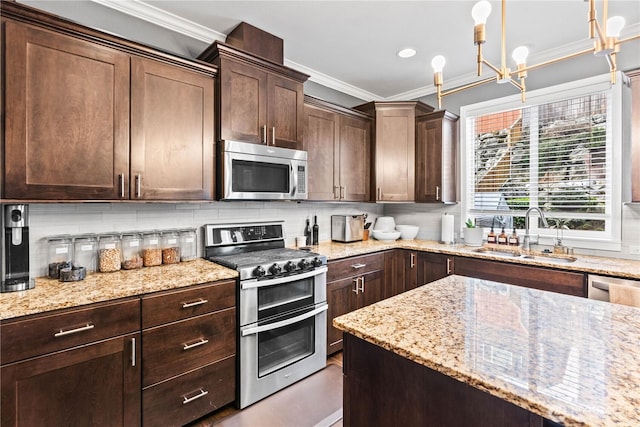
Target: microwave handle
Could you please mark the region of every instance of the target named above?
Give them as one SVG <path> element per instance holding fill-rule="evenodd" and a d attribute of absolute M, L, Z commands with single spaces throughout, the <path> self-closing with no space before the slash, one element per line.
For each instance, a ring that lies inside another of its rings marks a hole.
<path fill-rule="evenodd" d="M 290 325 L 315 316 L 320 313 L 328 310 L 328 306 L 329 305 L 325 304 L 311 311 L 295 317 L 277 322 L 267 324 L 241 330 L 241 336 L 243 337 L 279 328 Z"/>
<path fill-rule="evenodd" d="M 246 281 L 240 284 L 242 290 L 269 286 L 282 284 L 320 275 L 325 274 L 328 270 L 326 266 L 322 266 L 308 272 L 283 277 L 279 277 L 275 279 L 261 280 L 252 280 L 247 283 Z"/>

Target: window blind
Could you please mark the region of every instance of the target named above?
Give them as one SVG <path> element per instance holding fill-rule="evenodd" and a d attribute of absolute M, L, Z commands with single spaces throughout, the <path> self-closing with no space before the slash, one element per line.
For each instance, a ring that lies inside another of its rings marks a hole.
<path fill-rule="evenodd" d="M 610 133 L 608 126 L 611 98 L 610 90 L 573 98 L 532 106 L 467 118 L 467 168 L 469 181 L 467 187 L 470 213 L 522 216 L 529 207 L 536 206 L 542 208 L 552 217 L 606 219 L 611 192 L 611 176 Z"/>

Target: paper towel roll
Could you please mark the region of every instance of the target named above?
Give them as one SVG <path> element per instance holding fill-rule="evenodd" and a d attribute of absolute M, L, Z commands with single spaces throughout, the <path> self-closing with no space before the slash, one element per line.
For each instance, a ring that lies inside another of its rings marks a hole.
<path fill-rule="evenodd" d="M 441 242 L 447 244 L 454 244 L 454 219 L 453 215 L 446 213 L 442 215 L 441 230 Z"/>

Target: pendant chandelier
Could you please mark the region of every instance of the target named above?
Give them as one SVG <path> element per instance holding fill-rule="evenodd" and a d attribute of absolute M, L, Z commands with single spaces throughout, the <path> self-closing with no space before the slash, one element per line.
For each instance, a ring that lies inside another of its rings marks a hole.
<path fill-rule="evenodd" d="M 474 33 L 474 43 L 477 47 L 477 77 L 482 76 L 483 64 L 495 72 L 496 75 L 442 92 L 443 77 L 442 73 L 446 60 L 442 55 L 438 55 L 433 58 L 431 64 L 434 71 L 434 84 L 437 90 L 438 109 L 441 109 L 442 97 L 491 82 L 504 83 L 510 83 L 520 90 L 522 102 L 526 101 L 526 88 L 525 81 L 528 71 L 585 54 L 592 53 L 597 56 L 604 56 L 608 62 L 611 75 L 611 82 L 615 84 L 616 56 L 620 49 L 620 45 L 629 41 L 640 38 L 640 33 L 624 39 L 620 39 L 620 33 L 625 24 L 624 18 L 619 16 L 607 18 L 608 6 L 608 0 L 603 0 L 603 26 L 598 22 L 595 0 L 589 0 L 588 29 L 590 39 L 594 40 L 594 47 L 532 65 L 526 65 L 526 60 L 529 53 L 527 47 L 521 46 L 514 49 L 512 55 L 517 67 L 513 72 L 506 64 L 506 0 L 502 0 L 501 51 L 501 63 L 499 67 L 494 65 L 483 57 L 482 47 L 485 42 L 485 27 L 486 21 L 491 11 L 491 5 L 488 1 L 484 0 L 475 4 L 472 10 L 472 16 L 475 22 Z"/>

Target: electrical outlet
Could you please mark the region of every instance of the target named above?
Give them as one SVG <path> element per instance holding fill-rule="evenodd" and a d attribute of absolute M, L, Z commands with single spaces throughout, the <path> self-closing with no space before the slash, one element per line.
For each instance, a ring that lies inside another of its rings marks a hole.
<path fill-rule="evenodd" d="M 632 254 L 640 255 L 640 245 L 630 245 L 629 249 L 629 253 Z"/>

